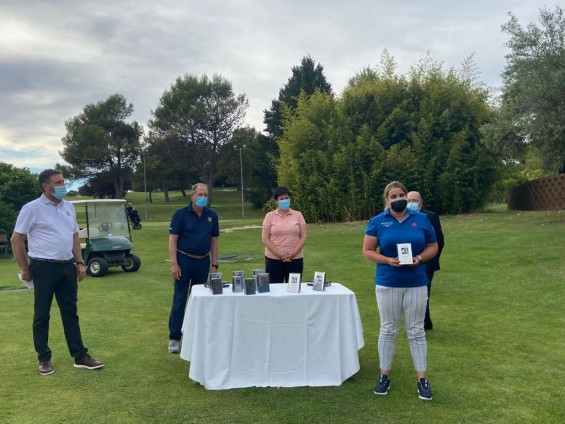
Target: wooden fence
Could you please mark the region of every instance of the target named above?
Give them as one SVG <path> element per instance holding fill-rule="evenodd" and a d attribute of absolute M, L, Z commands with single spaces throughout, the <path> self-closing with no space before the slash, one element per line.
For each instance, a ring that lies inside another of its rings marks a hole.
<path fill-rule="evenodd" d="M 565 174 L 560 174 L 554 176 L 533 180 L 510 189 L 508 195 L 508 208 L 516 210 L 565 210 Z"/>

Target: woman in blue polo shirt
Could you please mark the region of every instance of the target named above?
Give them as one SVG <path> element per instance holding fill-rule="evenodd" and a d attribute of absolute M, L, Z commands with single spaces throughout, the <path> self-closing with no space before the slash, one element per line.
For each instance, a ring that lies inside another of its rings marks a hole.
<path fill-rule="evenodd" d="M 389 373 L 391 369 L 396 339 L 400 326 L 401 315 L 403 315 L 411 353 L 418 380 L 417 384 L 420 400 L 432 400 L 432 391 L 426 375 L 426 365 L 427 347 L 424 325 L 427 295 L 427 284 L 426 269 L 423 263 L 431 259 L 437 254 L 438 246 L 433 228 L 426 215 L 419 212 L 407 209 L 407 190 L 400 182 L 394 181 L 386 185 L 383 196 L 386 210 L 370 220 L 365 232 L 363 247 L 364 257 L 377 264 L 375 278 L 377 303 L 380 317 L 380 332 L 378 342 L 380 366 L 380 375 L 373 393 L 379 395 L 386 395 L 390 386 Z M 399 264 L 398 244 L 410 244 L 412 255 L 412 263 L 405 265 Z"/>

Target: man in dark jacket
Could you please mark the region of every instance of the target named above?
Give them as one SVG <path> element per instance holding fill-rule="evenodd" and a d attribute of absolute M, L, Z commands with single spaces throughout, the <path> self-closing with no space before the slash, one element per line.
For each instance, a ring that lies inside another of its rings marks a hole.
<path fill-rule="evenodd" d="M 433 324 L 430 316 L 429 301 L 431 294 L 431 286 L 434 272 L 440 270 L 440 258 L 444 245 L 444 237 L 441 226 L 439 215 L 432 211 L 423 209 L 423 201 L 420 192 L 412 191 L 407 194 L 408 207 L 414 210 L 418 210 L 426 215 L 430 221 L 435 231 L 437 242 L 439 247 L 437 255 L 432 259 L 426 263 L 426 272 L 428 279 L 428 296 L 424 326 L 425 330 L 433 330 Z"/>

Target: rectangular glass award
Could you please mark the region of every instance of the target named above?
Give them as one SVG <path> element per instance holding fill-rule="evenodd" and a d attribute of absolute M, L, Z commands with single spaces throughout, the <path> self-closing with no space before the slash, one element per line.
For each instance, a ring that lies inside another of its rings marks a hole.
<path fill-rule="evenodd" d="M 261 273 L 256 275 L 256 279 L 257 289 L 258 293 L 265 293 L 270 292 L 270 281 L 269 274 L 267 273 Z"/>
<path fill-rule="evenodd" d="M 324 291 L 325 289 L 326 277 L 326 273 L 324 272 L 315 272 L 314 274 L 313 289 L 315 291 Z"/>
<path fill-rule="evenodd" d="M 410 243 L 402 243 L 397 245 L 398 257 L 400 265 L 409 265 L 413 263 L 412 251 Z"/>
<path fill-rule="evenodd" d="M 257 289 L 256 282 L 254 278 L 245 278 L 244 281 L 245 284 L 244 289 L 244 293 L 247 295 L 255 295 L 257 291 Z"/>
<path fill-rule="evenodd" d="M 235 275 L 233 276 L 232 285 L 232 291 L 235 293 L 240 293 L 244 291 L 245 281 L 245 279 L 244 275 Z"/>
<path fill-rule="evenodd" d="M 293 293 L 298 293 L 300 292 L 301 284 L 301 274 L 299 273 L 289 273 L 289 277 L 288 282 L 287 291 Z"/>

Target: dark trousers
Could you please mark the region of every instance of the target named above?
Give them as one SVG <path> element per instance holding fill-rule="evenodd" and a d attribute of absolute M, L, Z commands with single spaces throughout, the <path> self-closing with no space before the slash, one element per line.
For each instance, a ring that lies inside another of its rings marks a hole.
<path fill-rule="evenodd" d="M 59 308 L 66 340 L 69 352 L 72 357 L 79 359 L 85 356 L 88 350 L 83 344 L 77 311 L 77 292 L 78 288 L 76 267 L 73 263 L 61 264 L 30 259 L 30 273 L 34 283 L 34 303 L 33 336 L 35 348 L 39 361 L 46 361 L 51 360 L 51 351 L 48 345 L 49 333 L 50 312 L 54 295 Z"/>
<path fill-rule="evenodd" d="M 434 273 L 432 270 L 431 272 L 427 271 L 426 274 L 428 279 L 427 292 L 428 296 L 427 297 L 427 302 L 425 315 L 424 326 L 425 329 L 433 329 L 433 324 L 430 316 L 429 303 L 430 298 L 431 294 L 431 289 Z"/>
<path fill-rule="evenodd" d="M 187 300 L 193 285 L 206 283 L 208 276 L 210 265 L 210 257 L 208 256 L 200 260 L 188 257 L 182 253 L 177 253 L 177 262 L 181 270 L 181 280 L 174 280 L 174 290 L 171 310 L 169 320 L 169 339 L 180 341 L 182 336 L 182 328 Z"/>
<path fill-rule="evenodd" d="M 285 262 L 265 257 L 265 270 L 269 275 L 270 283 L 279 283 L 288 282 L 289 273 L 303 273 L 303 258 L 298 259 L 294 259 L 289 262 Z"/>

